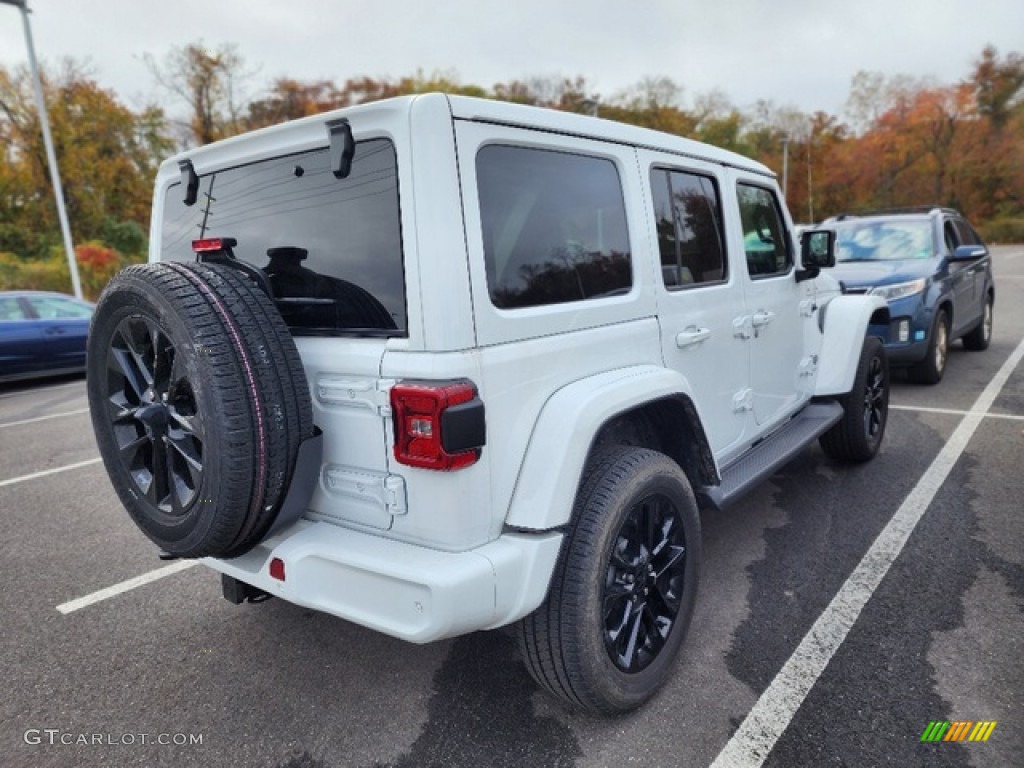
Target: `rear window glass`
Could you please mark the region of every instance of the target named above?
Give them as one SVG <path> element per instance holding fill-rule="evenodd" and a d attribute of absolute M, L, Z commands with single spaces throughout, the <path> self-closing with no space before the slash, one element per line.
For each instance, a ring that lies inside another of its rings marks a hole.
<path fill-rule="evenodd" d="M 184 261 L 195 260 L 190 243 L 200 238 L 233 238 L 233 255 L 266 273 L 282 316 L 296 335 L 403 335 L 408 330 L 395 151 L 389 139 L 358 142 L 349 177 L 337 180 L 331 173 L 327 148 L 263 161 L 201 176 L 198 201 L 185 207 L 180 183 L 169 188 L 163 214 L 161 259 Z"/>
<path fill-rule="evenodd" d="M 498 308 L 514 308 L 563 303 L 627 293 L 632 284 L 630 249 L 621 184 L 615 164 L 606 159 L 523 147 L 488 145 L 479 150 L 476 161 L 487 279 L 490 299 Z"/>

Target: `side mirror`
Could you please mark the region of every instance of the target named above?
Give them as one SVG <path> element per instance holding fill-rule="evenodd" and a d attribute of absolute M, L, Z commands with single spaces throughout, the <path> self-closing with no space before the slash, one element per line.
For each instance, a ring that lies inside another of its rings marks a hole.
<path fill-rule="evenodd" d="M 829 268 L 835 266 L 835 232 L 831 230 L 807 230 L 802 233 L 800 238 L 801 248 L 801 261 L 802 269 L 798 270 L 796 276 L 798 281 L 814 278 L 818 275 L 821 268 Z"/>
<path fill-rule="evenodd" d="M 976 244 L 971 245 L 960 245 L 954 251 L 952 257 L 952 261 L 965 261 L 978 259 L 988 255 L 988 250 L 984 245 Z"/>
<path fill-rule="evenodd" d="M 835 266 L 835 232 L 831 230 L 806 230 L 801 237 L 801 262 L 804 268 L 816 267 L 821 268 L 829 268 Z"/>

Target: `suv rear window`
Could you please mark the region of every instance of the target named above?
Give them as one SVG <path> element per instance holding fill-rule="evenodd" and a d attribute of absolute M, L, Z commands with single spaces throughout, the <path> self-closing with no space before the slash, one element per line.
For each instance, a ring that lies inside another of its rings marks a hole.
<path fill-rule="evenodd" d="M 194 260 L 191 240 L 205 238 L 234 238 L 238 243 L 232 248 L 237 258 L 263 270 L 269 278 L 280 312 L 295 335 L 406 335 L 407 325 L 406 300 L 395 150 L 389 139 L 358 142 L 349 177 L 337 180 L 331 173 L 327 148 L 267 160 L 201 176 L 198 201 L 192 206 L 184 206 L 179 183 L 170 187 L 163 210 L 161 259 L 184 261 Z"/>
<path fill-rule="evenodd" d="M 621 183 L 614 163 L 607 159 L 546 150 L 489 144 L 478 151 L 476 162 L 488 288 L 491 301 L 498 308 L 515 308 L 562 303 L 626 293 L 632 285 L 630 249 Z"/>

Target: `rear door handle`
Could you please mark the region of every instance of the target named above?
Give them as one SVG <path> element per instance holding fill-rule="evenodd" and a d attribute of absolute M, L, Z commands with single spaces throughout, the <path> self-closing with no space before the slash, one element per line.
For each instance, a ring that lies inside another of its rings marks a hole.
<path fill-rule="evenodd" d="M 678 348 L 683 348 L 700 343 L 710 338 L 711 334 L 710 329 L 701 327 L 691 326 L 676 334 L 676 344 Z"/>
<path fill-rule="evenodd" d="M 752 319 L 752 323 L 755 328 L 763 327 L 772 321 L 775 316 L 774 312 L 761 310 L 753 314 Z"/>

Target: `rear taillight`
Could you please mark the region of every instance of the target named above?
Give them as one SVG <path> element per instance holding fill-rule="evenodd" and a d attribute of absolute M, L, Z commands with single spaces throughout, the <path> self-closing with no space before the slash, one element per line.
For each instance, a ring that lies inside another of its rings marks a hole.
<path fill-rule="evenodd" d="M 479 459 L 485 439 L 484 403 L 479 399 L 475 385 L 467 380 L 441 382 L 403 381 L 391 388 L 390 399 L 393 413 L 395 432 L 394 454 L 397 461 L 408 466 L 439 470 L 456 470 L 473 464 Z"/>

